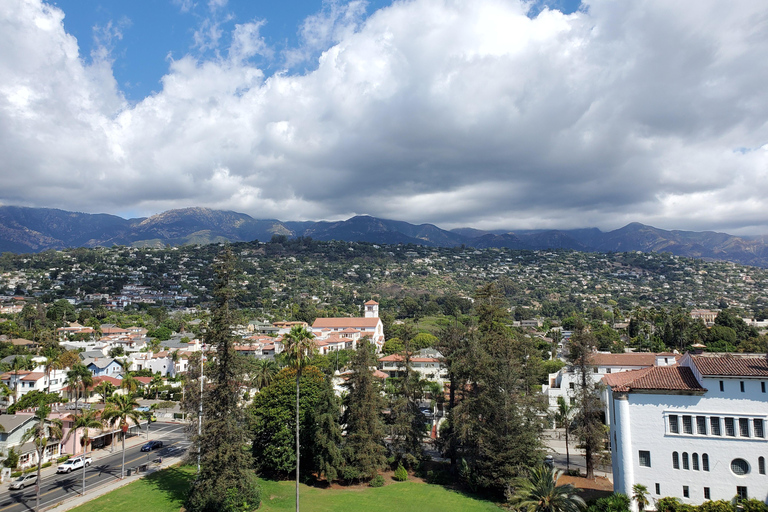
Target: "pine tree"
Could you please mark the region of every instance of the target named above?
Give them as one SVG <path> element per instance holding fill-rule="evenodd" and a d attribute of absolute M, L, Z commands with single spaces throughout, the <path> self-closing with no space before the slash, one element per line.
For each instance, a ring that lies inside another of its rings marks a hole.
<path fill-rule="evenodd" d="M 599 454 L 605 433 L 601 416 L 603 409 L 602 401 L 592 377 L 593 369 L 591 359 L 596 343 L 594 336 L 589 332 L 583 321 L 579 320 L 568 346 L 568 361 L 574 368 L 577 378 L 575 389 L 575 401 L 576 411 L 574 419 L 576 424 L 574 433 L 584 447 L 585 453 L 587 478 L 594 478 L 594 469 L 596 457 Z"/>
<path fill-rule="evenodd" d="M 380 387 L 371 370 L 376 364 L 373 346 L 365 338 L 358 343 L 357 350 L 351 362 L 352 375 L 346 384 L 348 391 L 345 401 L 346 407 L 342 421 L 347 433 L 343 449 L 345 461 L 343 476 L 346 480 L 368 480 L 376 476 L 378 471 L 386 465 L 385 447 L 383 441 L 385 431 L 382 416 L 384 401 L 380 393 Z"/>
<path fill-rule="evenodd" d="M 342 437 L 340 422 L 341 410 L 339 400 L 336 396 L 330 381 L 325 379 L 316 407 L 309 410 L 310 438 L 312 442 L 311 449 L 314 469 L 319 476 L 325 476 L 329 483 L 338 477 L 338 471 L 343 465 L 343 456 L 341 451 Z"/>
<path fill-rule="evenodd" d="M 403 465 L 407 468 L 414 467 L 423 456 L 423 449 L 422 444 L 426 419 L 424 415 L 419 409 L 418 402 L 423 396 L 423 384 L 418 373 L 413 370 L 411 360 L 410 340 L 406 340 L 405 349 L 400 355 L 403 364 L 401 373 L 394 385 L 394 392 L 391 397 L 390 404 L 390 415 L 392 438 L 391 448 L 395 456 L 395 462 Z"/>
<path fill-rule="evenodd" d="M 454 408 L 456 404 L 457 393 L 464 389 L 469 377 L 466 367 L 467 358 L 466 351 L 468 346 L 467 337 L 467 328 L 456 319 L 453 324 L 443 329 L 438 339 L 436 347 L 443 356 L 442 363 L 447 369 L 448 375 L 448 391 L 449 395 L 445 425 L 438 440 L 444 453 L 450 460 L 451 472 L 455 474 L 457 470 L 457 452 L 460 442 L 455 423 L 455 415 Z"/>
<path fill-rule="evenodd" d="M 226 248 L 219 257 L 216 266 L 217 279 L 214 291 L 215 306 L 212 311 L 212 317 L 206 336 L 206 343 L 215 347 L 216 357 L 212 373 L 210 390 L 203 397 L 205 415 L 202 436 L 197 440 L 201 458 L 201 469 L 188 497 L 186 508 L 192 512 L 251 511 L 260 505 L 260 492 L 252 466 L 252 457 L 245 447 L 248 440 L 244 411 L 239 407 L 240 389 L 243 382 L 242 366 L 236 357 L 231 330 L 233 321 L 231 308 L 235 295 L 232 285 L 235 269 L 234 257 L 230 249 Z"/>
<path fill-rule="evenodd" d="M 520 475 L 522 469 L 536 465 L 541 459 L 540 434 L 543 428 L 541 417 L 545 405 L 536 394 L 529 393 L 531 376 L 527 369 L 530 359 L 538 357 L 538 353 L 532 350 L 528 340 L 508 328 L 509 316 L 505 298 L 494 285 L 489 285 L 480 289 L 476 294 L 475 311 L 478 317 L 478 325 L 467 339 L 466 365 L 469 377 L 469 385 L 460 404 L 456 406 L 456 427 L 462 444 L 461 449 L 470 470 L 470 483 L 507 493 L 513 479 Z"/>

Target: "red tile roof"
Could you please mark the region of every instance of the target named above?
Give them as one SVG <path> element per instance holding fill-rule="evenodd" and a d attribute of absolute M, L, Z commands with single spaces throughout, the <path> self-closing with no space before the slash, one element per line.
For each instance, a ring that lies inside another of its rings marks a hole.
<path fill-rule="evenodd" d="M 384 362 L 398 362 L 404 360 L 403 356 L 399 354 L 394 354 L 386 356 L 379 358 L 379 361 Z M 440 362 L 439 358 L 413 356 L 411 356 L 411 362 Z"/>
<path fill-rule="evenodd" d="M 313 329 L 330 328 L 335 328 L 339 329 L 344 328 L 375 328 L 381 320 L 375 317 L 369 318 L 359 317 L 349 318 L 345 318 L 317 318 L 312 326 Z"/>
<path fill-rule="evenodd" d="M 749 356 L 730 354 L 724 355 L 702 355 L 692 355 L 693 363 L 702 375 L 713 376 L 763 377 L 768 377 L 768 361 L 764 355 L 749 355 Z"/>
<path fill-rule="evenodd" d="M 379 303 L 373 300 L 366 301 L 364 305 L 378 305 Z"/>
<path fill-rule="evenodd" d="M 653 367 L 610 374 L 605 375 L 602 380 L 607 385 L 615 392 L 627 392 L 643 390 L 683 391 L 703 392 L 707 390 L 700 386 L 692 370 L 688 367 L 672 366 L 665 367 Z"/>

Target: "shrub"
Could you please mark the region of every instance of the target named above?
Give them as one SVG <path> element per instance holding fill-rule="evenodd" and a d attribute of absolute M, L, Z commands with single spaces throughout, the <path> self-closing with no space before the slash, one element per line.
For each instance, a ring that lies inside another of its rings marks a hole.
<path fill-rule="evenodd" d="M 22 475 L 22 472 L 20 471 L 16 471 L 18 472 L 12 472 L 11 474 L 11 478 L 16 478 Z"/>
<path fill-rule="evenodd" d="M 48 462 L 43 463 L 41 467 L 44 468 L 46 468 L 52 466 L 53 462 L 52 461 L 48 461 Z"/>
<path fill-rule="evenodd" d="M 657 512 L 677 512 L 681 505 L 681 503 L 678 499 L 671 497 L 665 497 L 656 501 L 656 508 Z"/>
<path fill-rule="evenodd" d="M 382 475 L 377 475 L 372 479 L 370 480 L 369 485 L 371 487 L 380 487 L 384 486 L 385 481 Z"/>
<path fill-rule="evenodd" d="M 719 500 L 715 501 L 706 501 L 698 507 L 698 512 L 735 512 L 734 506 L 729 502 L 725 500 Z"/>
<path fill-rule="evenodd" d="M 400 464 L 395 471 L 393 477 L 394 480 L 402 482 L 402 481 L 406 481 L 408 477 L 408 474 L 406 470 L 402 464 Z"/>
<path fill-rule="evenodd" d="M 67 460 L 72 456 L 68 455 L 63 455 L 57 459 L 57 463 L 61 463 L 66 461 Z"/>
<path fill-rule="evenodd" d="M 744 512 L 767 512 L 768 508 L 765 503 L 757 499 L 752 498 L 741 501 L 741 505 Z"/>

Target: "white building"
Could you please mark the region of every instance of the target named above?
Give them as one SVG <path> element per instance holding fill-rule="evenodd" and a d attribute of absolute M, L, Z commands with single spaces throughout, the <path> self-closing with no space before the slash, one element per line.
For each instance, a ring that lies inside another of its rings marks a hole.
<path fill-rule="evenodd" d="M 677 366 L 663 366 L 607 375 L 603 379 L 607 386 L 614 485 L 614 490 L 631 496 L 633 484 L 645 484 L 654 499 L 670 496 L 690 504 L 699 504 L 707 500 L 730 500 L 735 496 L 755 498 L 765 502 L 768 497 L 768 477 L 766 473 L 768 402 L 768 362 L 765 355 L 743 354 L 685 354 Z"/>
<path fill-rule="evenodd" d="M 437 351 L 433 349 L 422 349 L 411 357 L 411 365 L 412 369 L 420 374 L 423 379 L 443 385 L 448 381 L 448 371 L 442 363 L 442 355 Z M 389 377 L 398 377 L 402 375 L 405 369 L 404 358 L 401 354 L 393 354 L 379 358 L 379 369 Z"/>
<path fill-rule="evenodd" d="M 615 354 L 611 353 L 595 352 L 591 357 L 589 362 L 593 367 L 592 379 L 596 384 L 606 375 L 656 366 L 665 366 L 674 365 L 680 355 L 667 352 L 663 353 L 623 353 Z M 558 407 L 557 400 L 562 396 L 569 403 L 573 403 L 578 379 L 577 373 L 569 365 L 556 372 L 549 375 L 548 384 L 543 385 L 542 391 L 547 397 L 550 410 L 556 411 Z"/>
<path fill-rule="evenodd" d="M 368 336 L 371 340 L 380 349 L 384 342 L 383 324 L 378 315 L 378 303 L 371 300 L 364 304 L 364 317 L 317 318 L 311 328 L 312 332 L 319 341 L 335 334 L 339 334 L 347 330 L 354 330 L 359 331 L 362 337 Z"/>

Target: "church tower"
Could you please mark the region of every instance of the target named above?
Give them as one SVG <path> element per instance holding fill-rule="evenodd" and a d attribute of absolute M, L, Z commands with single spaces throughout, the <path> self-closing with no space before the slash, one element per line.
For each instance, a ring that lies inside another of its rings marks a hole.
<path fill-rule="evenodd" d="M 373 300 L 369 300 L 364 304 L 365 308 L 364 315 L 365 318 L 378 318 L 379 314 L 378 313 L 378 308 L 379 304 Z"/>

